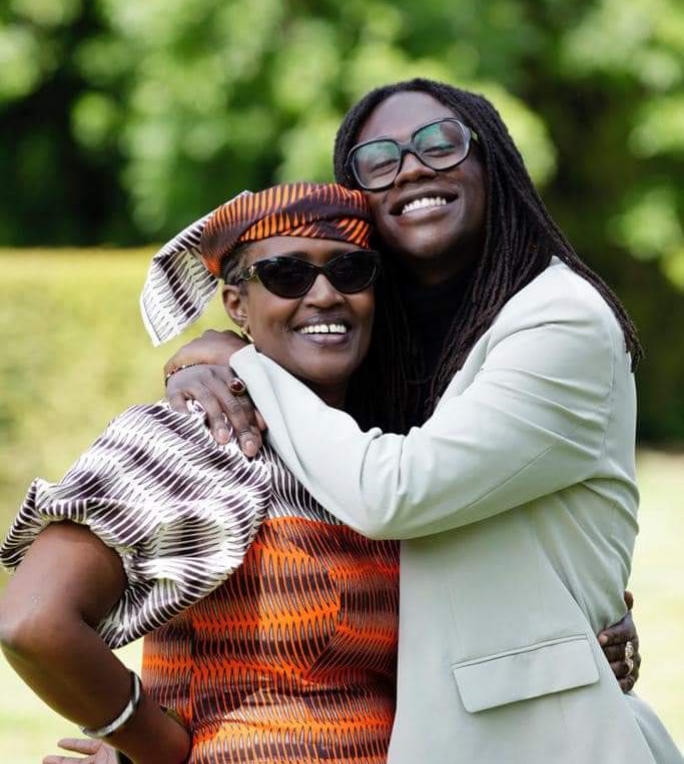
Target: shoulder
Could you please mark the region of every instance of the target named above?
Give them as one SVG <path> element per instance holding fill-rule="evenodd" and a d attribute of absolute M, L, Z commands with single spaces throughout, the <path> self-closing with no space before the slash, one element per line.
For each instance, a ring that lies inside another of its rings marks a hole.
<path fill-rule="evenodd" d="M 131 406 L 113 418 L 108 425 L 108 429 L 127 429 L 132 432 L 139 431 L 145 431 L 151 428 L 161 430 L 170 429 L 176 431 L 198 432 L 202 429 L 206 429 L 204 422 L 205 418 L 204 411 L 198 404 L 189 401 L 188 414 L 179 414 L 172 409 L 166 400 L 161 400 L 153 403 L 139 404 Z"/>
<path fill-rule="evenodd" d="M 199 470 L 199 474 L 220 471 L 226 476 L 232 472 L 244 479 L 251 475 L 266 478 L 270 475 L 270 455 L 265 452 L 254 458 L 248 458 L 242 452 L 236 439 L 232 439 L 225 445 L 217 445 L 207 425 L 205 411 L 197 404 L 190 401 L 187 415 L 178 413 L 171 408 L 167 401 L 163 400 L 154 403 L 136 405 L 127 409 L 112 420 L 105 431 L 91 448 L 89 452 L 107 452 L 107 458 L 121 462 L 148 463 L 157 462 L 168 467 L 184 465 L 184 469 Z"/>
<path fill-rule="evenodd" d="M 630 360 L 621 326 L 611 308 L 594 286 L 563 263 L 555 259 L 548 268 L 507 302 L 482 340 L 478 356 L 472 356 L 482 369 L 505 368 L 522 370 L 538 379 L 555 380 L 558 384 L 583 387 L 599 385 L 603 391 L 612 389 L 617 375 L 627 378 L 631 375 Z"/>
<path fill-rule="evenodd" d="M 622 330 L 612 309 L 594 286 L 584 278 L 558 259 L 554 258 L 548 268 L 508 301 L 493 324 L 493 335 L 528 328 L 565 326 L 615 349 L 624 348 Z"/>

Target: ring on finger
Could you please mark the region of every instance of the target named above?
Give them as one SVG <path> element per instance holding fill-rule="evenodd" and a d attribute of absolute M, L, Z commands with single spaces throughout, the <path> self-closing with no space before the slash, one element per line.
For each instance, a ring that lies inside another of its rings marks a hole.
<path fill-rule="evenodd" d="M 628 676 L 632 675 L 633 670 L 635 665 L 634 660 L 626 655 L 625 654 L 625 659 L 624 661 L 628 669 L 627 674 Z"/>
<path fill-rule="evenodd" d="M 625 644 L 625 659 L 633 659 L 635 652 L 633 642 L 628 640 Z"/>
<path fill-rule="evenodd" d="M 247 390 L 245 383 L 238 377 L 234 377 L 228 384 L 228 388 L 234 396 L 239 397 L 245 395 Z"/>

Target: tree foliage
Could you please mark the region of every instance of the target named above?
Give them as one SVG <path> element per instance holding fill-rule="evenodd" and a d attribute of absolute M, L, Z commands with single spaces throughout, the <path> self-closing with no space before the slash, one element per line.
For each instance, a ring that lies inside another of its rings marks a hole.
<path fill-rule="evenodd" d="M 421 0 L 319 0 L 7 0 L 0 9 L 0 159 L 4 174 L 0 194 L 0 242 L 9 245 L 58 244 L 130 244 L 162 239 L 243 188 L 257 188 L 277 180 L 330 179 L 332 138 L 342 115 L 353 101 L 373 86 L 417 75 L 441 79 L 486 93 L 502 111 L 548 204 L 582 254 L 619 289 L 642 326 L 648 352 L 651 335 L 660 339 L 662 307 L 683 324 L 678 289 L 684 289 L 684 172 L 684 6 L 677 0 L 588 0 L 580 4 L 558 0 Z M 664 390 L 653 374 L 649 390 L 660 397 L 684 386 L 684 360 Z M 676 432 L 684 435 L 684 401 L 670 415 Z"/>

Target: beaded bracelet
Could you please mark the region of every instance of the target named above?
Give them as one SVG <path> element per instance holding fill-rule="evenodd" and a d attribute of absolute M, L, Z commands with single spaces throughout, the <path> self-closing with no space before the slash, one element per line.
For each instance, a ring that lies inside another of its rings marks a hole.
<path fill-rule="evenodd" d="M 182 365 L 173 367 L 164 377 L 164 383 L 165 387 L 166 387 L 170 378 L 175 374 L 185 369 L 191 368 L 197 366 L 204 364 L 198 363 L 192 363 L 190 364 Z"/>
<path fill-rule="evenodd" d="M 103 739 L 108 737 L 123 727 L 133 716 L 137 710 L 142 696 L 142 683 L 136 672 L 130 671 L 131 681 L 131 695 L 126 705 L 120 714 L 111 722 L 99 728 L 93 728 L 81 727 L 82 733 L 89 737 L 97 739 Z"/>

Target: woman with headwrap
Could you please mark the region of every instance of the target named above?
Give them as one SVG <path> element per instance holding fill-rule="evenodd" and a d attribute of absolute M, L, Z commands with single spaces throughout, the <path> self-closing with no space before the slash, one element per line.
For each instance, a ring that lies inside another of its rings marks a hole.
<path fill-rule="evenodd" d="M 159 404 L 135 406 L 115 419 L 58 484 L 35 480 L 0 550 L 1 563 L 15 570 L 0 603 L 0 636 L 7 659 L 37 694 L 96 741 L 105 740 L 138 764 L 313 761 L 384 763 L 394 711 L 399 551 L 394 543 L 369 541 L 332 518 L 299 484 L 270 448 L 248 459 L 233 442 L 219 447 L 213 440 L 198 406 L 186 418 Z M 370 248 L 368 213 L 363 194 L 333 185 L 292 184 L 238 197 L 178 235 L 155 259 L 145 292 L 144 319 L 154 338 L 183 328 L 192 299 L 189 272 L 201 273 L 212 290 L 222 275 L 226 310 L 252 336 L 255 346 L 294 374 L 331 405 L 346 408 L 351 378 L 366 356 L 374 313 L 373 285 L 380 263 Z M 142 681 L 124 667 L 110 650 L 145 635 Z M 108 759 L 111 750 L 96 742 L 73 747 Z"/>

